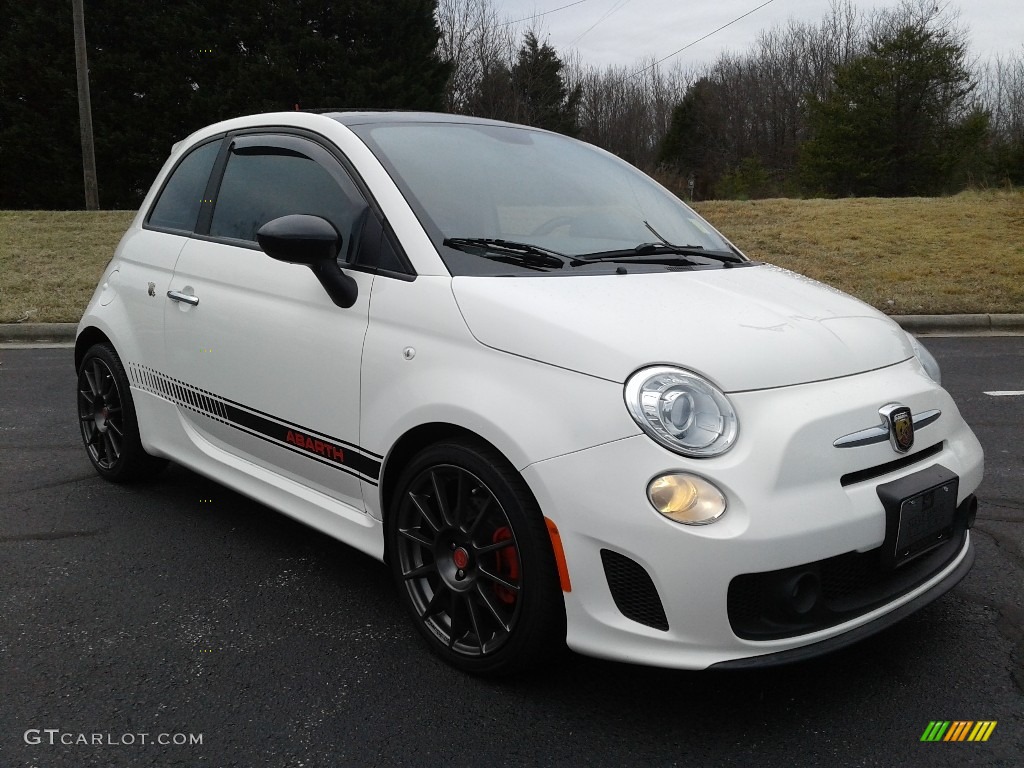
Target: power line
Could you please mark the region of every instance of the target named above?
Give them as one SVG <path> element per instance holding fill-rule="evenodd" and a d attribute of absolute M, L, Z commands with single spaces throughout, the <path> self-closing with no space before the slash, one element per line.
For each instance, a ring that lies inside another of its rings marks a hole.
<path fill-rule="evenodd" d="M 576 0 L 576 1 L 545 12 L 538 13 L 531 16 L 516 20 L 504 22 L 496 26 L 500 27 L 507 26 L 525 21 L 530 21 L 556 12 L 568 8 L 587 2 L 587 0 Z"/>
<path fill-rule="evenodd" d="M 774 0 L 768 0 L 760 5 L 692 42 L 646 67 L 634 73 L 632 77 L 636 77 L 654 68 L 660 64 L 708 38 L 754 13 L 764 7 L 774 2 Z"/>
<path fill-rule="evenodd" d="M 581 41 L 586 34 L 603 22 L 603 20 L 625 5 L 631 0 L 616 0 L 592 25 L 569 41 L 569 45 L 574 45 Z"/>

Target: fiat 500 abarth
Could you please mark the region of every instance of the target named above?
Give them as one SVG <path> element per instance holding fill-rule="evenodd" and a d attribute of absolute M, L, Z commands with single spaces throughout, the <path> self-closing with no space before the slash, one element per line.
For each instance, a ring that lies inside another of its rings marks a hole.
<path fill-rule="evenodd" d="M 205 128 L 176 145 L 103 275 L 79 327 L 76 349 L 78 408 L 86 451 L 99 474 L 113 482 L 143 478 L 173 460 L 387 562 L 412 621 L 435 652 L 459 668 L 478 673 L 506 672 L 542 661 L 566 645 L 581 653 L 645 664 L 692 669 L 786 662 L 839 647 L 883 628 L 952 588 L 974 562 L 970 535 L 983 468 L 983 451 L 940 382 L 934 359 L 891 320 L 863 303 L 804 277 L 749 259 L 689 207 L 633 167 L 592 146 L 544 130 L 444 114 L 340 112 L 268 114 L 234 119 Z"/>

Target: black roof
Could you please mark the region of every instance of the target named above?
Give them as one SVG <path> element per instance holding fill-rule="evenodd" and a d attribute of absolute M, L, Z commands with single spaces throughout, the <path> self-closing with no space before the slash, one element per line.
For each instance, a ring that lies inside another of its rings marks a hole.
<path fill-rule="evenodd" d="M 395 123 L 432 123 L 501 125 L 516 127 L 529 127 L 501 121 L 464 115 L 422 111 L 349 109 L 307 110 L 323 114 L 347 126 L 366 124 Z"/>

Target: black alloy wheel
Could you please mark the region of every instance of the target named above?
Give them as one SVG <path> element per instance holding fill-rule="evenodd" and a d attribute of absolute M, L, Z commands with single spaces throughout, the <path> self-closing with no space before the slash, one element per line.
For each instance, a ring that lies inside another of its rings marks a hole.
<path fill-rule="evenodd" d="M 113 348 L 107 344 L 97 344 L 88 350 L 79 368 L 77 394 L 79 422 L 88 457 L 98 473 L 106 479 L 116 482 L 127 482 L 153 475 L 166 465 L 166 460 L 155 458 L 146 454 L 141 444 L 136 415 L 128 381 L 122 364 Z"/>
<path fill-rule="evenodd" d="M 523 481 L 504 459 L 486 445 L 451 443 L 430 447 L 413 460 L 400 480 L 389 531 L 391 564 L 400 594 L 430 646 L 451 664 L 471 672 L 501 674 L 528 667 L 550 658 L 564 644 L 565 628 L 564 610 L 553 554 L 543 519 Z"/>

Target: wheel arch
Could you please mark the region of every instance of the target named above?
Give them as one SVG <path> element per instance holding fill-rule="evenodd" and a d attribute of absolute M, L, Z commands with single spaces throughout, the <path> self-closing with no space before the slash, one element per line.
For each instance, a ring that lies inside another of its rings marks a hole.
<path fill-rule="evenodd" d="M 539 509 L 540 505 L 532 489 L 504 452 L 492 442 L 471 429 L 450 422 L 432 422 L 419 425 L 408 430 L 395 442 L 385 458 L 379 485 L 381 513 L 385 528 L 385 541 L 389 540 L 387 533 L 391 524 L 390 510 L 398 481 L 404 468 L 417 453 L 431 445 L 448 440 L 461 440 L 483 444 L 503 458 L 507 464 L 522 480 L 524 486 Z M 390 553 L 385 545 L 384 559 L 387 563 L 390 559 Z"/>
<path fill-rule="evenodd" d="M 82 360 L 89 349 L 96 344 L 105 343 L 113 345 L 108 336 L 101 330 L 94 326 L 89 326 L 79 332 L 75 342 L 74 357 L 76 372 L 80 366 Z"/>

